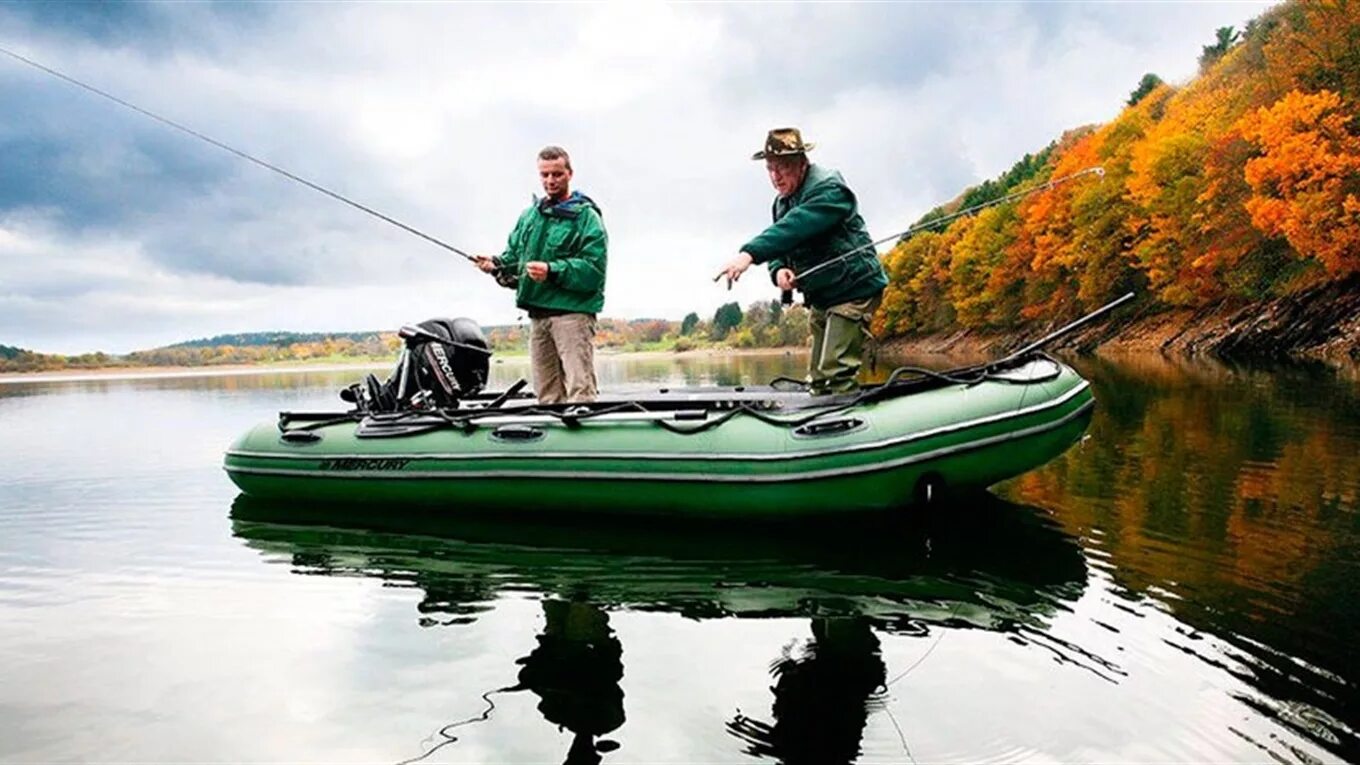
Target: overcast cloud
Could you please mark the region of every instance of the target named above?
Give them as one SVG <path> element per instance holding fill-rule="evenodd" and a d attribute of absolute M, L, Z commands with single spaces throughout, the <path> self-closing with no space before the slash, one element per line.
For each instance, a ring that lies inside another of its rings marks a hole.
<path fill-rule="evenodd" d="M 533 156 L 543 144 L 560 143 L 572 152 L 577 187 L 601 203 L 611 241 L 605 316 L 679 318 L 693 309 L 707 316 L 720 304 L 775 296 L 764 274 L 753 270 L 731 294 L 711 284 L 712 274 L 766 223 L 772 193 L 761 166 L 747 159 L 771 126 L 798 125 L 818 145 L 813 160 L 841 170 L 854 188 L 875 239 L 906 227 L 925 211 L 1042 148 L 1066 129 L 1113 118 L 1145 71 L 1179 82 L 1193 77 L 1198 53 L 1220 25 L 1240 26 L 1268 6 L 1262 3 L 891 3 L 844 5 L 198 4 L 0 4 L 0 45 L 346 194 L 468 251 L 495 253 L 537 186 Z M 127 351 L 230 331 L 388 329 L 436 315 L 469 315 L 488 325 L 516 321 L 512 296 L 457 257 L 306 188 L 0 55 L 0 343 L 50 352 Z"/>

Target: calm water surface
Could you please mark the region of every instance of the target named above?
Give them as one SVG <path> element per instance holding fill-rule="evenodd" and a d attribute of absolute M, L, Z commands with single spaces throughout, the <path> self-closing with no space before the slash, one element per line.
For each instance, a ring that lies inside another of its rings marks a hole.
<path fill-rule="evenodd" d="M 334 409 L 336 390 L 356 372 L 0 384 L 0 761 L 297 761 L 538 763 L 713 762 L 1331 762 L 1360 760 L 1360 382 L 1354 372 L 1088 360 L 1077 365 L 1095 384 L 1100 405 L 1088 440 L 1045 468 L 932 514 L 791 527 L 443 518 L 393 511 L 367 517 L 338 511 L 322 525 L 292 509 L 243 501 L 220 468 L 222 451 L 238 432 L 281 409 Z M 601 362 L 604 386 L 621 390 L 658 384 L 759 382 L 802 369 L 799 357 Z M 499 386 L 525 373 L 522 362 L 496 365 Z"/>

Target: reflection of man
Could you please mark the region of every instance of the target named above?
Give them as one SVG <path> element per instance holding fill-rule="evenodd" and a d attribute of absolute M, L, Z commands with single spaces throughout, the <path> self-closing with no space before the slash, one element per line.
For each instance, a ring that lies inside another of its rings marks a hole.
<path fill-rule="evenodd" d="M 814 619 L 812 623 L 813 640 L 808 643 L 801 658 L 783 657 L 771 670 L 777 677 L 773 710 L 775 720 L 772 725 L 741 716 L 726 725 L 728 732 L 746 742 L 748 755 L 777 758 L 786 765 L 832 765 L 852 762 L 858 757 L 869 704 L 886 679 L 886 669 L 881 659 L 879 642 L 866 620 L 857 618 Z"/>
<path fill-rule="evenodd" d="M 538 646 L 527 656 L 518 661 L 523 667 L 519 674 L 519 687 L 529 689 L 541 698 L 538 708 L 546 720 L 573 731 L 575 735 L 564 765 L 592 765 L 603 761 L 596 749 L 605 750 L 612 742 L 593 742 L 596 737 L 617 729 L 624 721 L 623 692 L 618 682 L 622 679 L 621 645 L 609 626 L 607 613 L 588 603 L 549 600 L 543 602 L 545 629 L 538 637 Z"/>
<path fill-rule="evenodd" d="M 517 277 L 516 305 L 527 312 L 531 320 L 530 356 L 535 393 L 540 403 L 591 402 L 598 393 L 593 359 L 596 316 L 603 306 L 607 252 L 607 237 L 597 205 L 587 196 L 570 190 L 572 171 L 569 155 L 561 147 L 549 146 L 538 152 L 538 171 L 545 195 L 522 213 L 508 239 L 506 250 L 498 257 L 477 257 L 477 265 L 482 271 Z"/>
<path fill-rule="evenodd" d="M 770 130 L 763 150 L 752 157 L 763 160 L 777 194 L 772 210 L 774 223 L 742 247 L 740 254 L 726 264 L 721 274 L 734 282 L 751 265 L 765 263 L 780 290 L 800 289 L 811 312 L 812 352 L 810 363 L 810 381 L 813 394 L 854 391 L 870 320 L 888 282 L 856 205 L 856 197 L 839 172 L 809 163 L 806 154 L 815 144 L 805 143 L 796 127 Z M 817 266 L 823 266 L 812 273 L 802 275 Z"/>

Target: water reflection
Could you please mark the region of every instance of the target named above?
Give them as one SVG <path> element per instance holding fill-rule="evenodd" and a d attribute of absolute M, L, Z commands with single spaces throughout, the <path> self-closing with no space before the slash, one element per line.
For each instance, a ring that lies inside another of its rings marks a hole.
<path fill-rule="evenodd" d="M 602 761 L 600 752 L 615 749 L 615 742 L 596 739 L 619 728 L 625 721 L 622 689 L 619 684 L 623 676 L 622 645 L 610 628 L 608 613 L 579 597 L 573 600 L 545 600 L 542 604 L 545 621 L 543 632 L 536 637 L 537 647 L 528 655 L 516 661 L 521 667 L 515 690 L 528 689 L 540 698 L 537 709 L 547 721 L 572 731 L 574 735 L 564 763 L 568 765 L 593 765 Z"/>
<path fill-rule="evenodd" d="M 474 622 L 509 592 L 541 597 L 545 624 L 532 653 L 520 659 L 517 689 L 535 692 L 543 719 L 575 733 L 566 763 L 599 762 L 615 743 L 606 737 L 624 724 L 624 647 L 608 625 L 611 610 L 673 612 L 694 619 L 807 618 L 810 640 L 774 659 L 773 720 L 765 721 L 738 714 L 725 727 L 744 752 L 788 762 L 850 763 L 858 755 L 862 730 L 885 689 L 887 670 L 879 653 L 879 634 L 928 635 L 932 630 L 981 629 L 1009 633 L 1017 643 L 1038 642 L 1073 662 L 1089 667 L 1092 659 L 1045 637 L 1046 623 L 1083 593 L 1088 572 L 1078 545 L 1038 510 L 983 495 L 966 505 L 908 518 L 869 518 L 828 524 L 636 524 L 612 518 L 607 525 L 519 519 L 512 523 L 481 517 L 433 518 L 426 512 L 284 505 L 239 497 L 232 508 L 233 533 L 271 562 L 285 563 L 298 575 L 377 577 L 389 585 L 420 589 L 416 617 L 423 626 L 454 628 Z"/>
<path fill-rule="evenodd" d="M 881 705 L 886 685 L 886 669 L 880 653 L 880 642 L 866 619 L 858 617 L 814 618 L 811 623 L 812 639 L 803 644 L 799 656 L 787 649 L 770 670 L 775 677 L 773 713 L 774 723 L 768 723 L 740 714 L 727 724 L 727 731 L 745 743 L 746 754 L 771 757 L 788 764 L 852 763 L 860 754 L 860 741 L 870 710 Z"/>
<path fill-rule="evenodd" d="M 1175 646 L 1215 668 L 1225 669 L 1256 691 L 1240 700 L 1348 760 L 1360 761 L 1360 737 L 1352 723 L 1360 718 L 1360 656 L 1352 642 L 1360 630 L 1360 389 L 1346 370 L 1305 366 L 1259 369 L 1142 356 L 1118 361 L 1085 358 L 1076 366 L 1094 385 L 1101 409 L 1082 448 L 1065 454 L 1044 470 L 1023 476 L 1004 489 L 1009 497 L 1053 507 L 1064 528 L 1088 541 L 1114 583 L 1131 600 L 1151 598 L 1186 625 L 1187 640 Z M 1207 649 L 1201 635 L 1217 636 L 1225 645 Z"/>
<path fill-rule="evenodd" d="M 414 755 L 458 735 L 424 761 L 587 760 L 793 761 L 804 750 L 823 761 L 1211 761 L 1360 762 L 1360 651 L 1360 384 L 1356 369 L 1246 368 L 1141 358 L 1076 360 L 1101 399 L 1087 441 L 1044 468 L 996 489 L 1021 506 L 994 503 L 949 516 L 857 527 L 629 527 L 523 521 L 346 518 L 330 508 L 236 508 L 228 535 L 222 509 L 236 493 L 220 470 L 221 450 L 241 430 L 281 409 L 332 408 L 357 371 L 0 385 L 0 678 L 0 761 L 71 761 L 102 751 L 110 759 L 192 759 L 204 750 L 232 760 L 380 759 Z M 690 372 L 665 357 L 616 374 L 620 386 L 753 381 L 802 372 L 804 359 L 692 359 Z M 519 360 L 495 365 L 501 381 L 525 375 Z M 446 736 L 417 741 L 451 719 Z"/>
<path fill-rule="evenodd" d="M 1076 542 L 1039 511 L 984 494 L 967 500 L 971 504 L 911 517 L 871 517 L 785 524 L 671 522 L 619 518 L 552 521 L 535 517 L 504 521 L 484 516 L 436 517 L 420 509 L 328 507 L 273 503 L 239 495 L 232 508 L 233 533 L 273 561 L 286 561 L 300 575 L 370 576 L 423 590 L 419 617 L 425 626 L 467 624 L 504 593 L 529 592 L 569 599 L 584 597 L 602 606 L 677 613 L 690 618 L 863 615 L 878 629 L 924 635 L 932 623 L 1004 630 L 1042 622 L 1042 616 L 1080 595 L 1085 579 L 1085 563 Z"/>

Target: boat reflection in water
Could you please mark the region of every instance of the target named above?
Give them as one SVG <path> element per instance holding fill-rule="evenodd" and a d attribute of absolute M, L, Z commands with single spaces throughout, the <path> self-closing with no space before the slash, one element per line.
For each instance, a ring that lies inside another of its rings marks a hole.
<path fill-rule="evenodd" d="M 574 733 L 566 763 L 595 763 L 618 745 L 604 737 L 625 724 L 622 645 L 610 626 L 610 612 L 639 611 L 675 613 L 693 619 L 808 618 L 811 638 L 773 659 L 773 721 L 735 714 L 726 730 L 746 753 L 789 762 L 848 762 L 858 757 L 865 721 L 886 694 L 890 680 L 880 652 L 879 635 L 926 636 L 936 629 L 982 629 L 1013 633 L 1017 640 L 1042 640 L 1047 619 L 1082 594 L 1088 571 L 1077 543 L 1037 510 L 983 494 L 933 512 L 893 518 L 871 517 L 834 523 L 762 524 L 628 523 L 623 520 L 443 518 L 418 510 L 301 506 L 238 497 L 232 509 L 234 534 L 269 559 L 286 561 L 297 574 L 372 577 L 422 590 L 417 619 L 429 627 L 467 625 L 508 595 L 541 595 L 545 625 L 531 653 L 519 660 L 518 683 L 505 691 L 532 690 L 543 718 Z"/>

